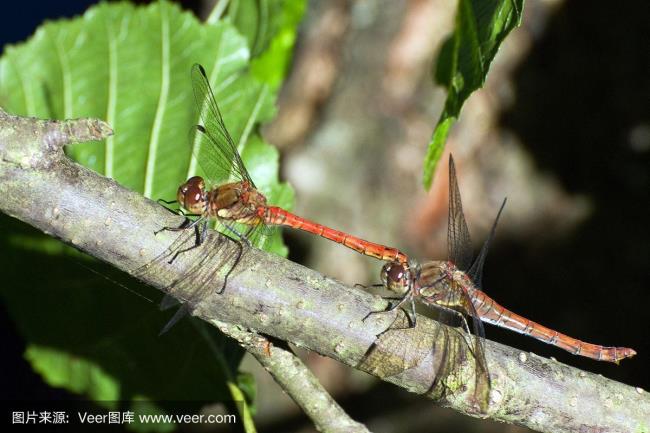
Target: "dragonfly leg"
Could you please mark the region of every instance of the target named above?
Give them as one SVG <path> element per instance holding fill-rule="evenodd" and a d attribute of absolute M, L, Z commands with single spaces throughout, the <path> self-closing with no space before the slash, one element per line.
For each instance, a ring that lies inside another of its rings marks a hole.
<path fill-rule="evenodd" d="M 420 269 L 418 264 L 416 268 L 415 275 L 408 279 L 408 288 L 402 297 L 396 299 L 400 300 L 388 309 L 383 311 L 375 311 L 367 314 L 362 321 L 365 321 L 370 315 L 380 313 L 389 313 L 401 307 L 405 302 L 410 301 L 411 307 L 411 314 L 406 312 L 410 325 L 407 329 L 412 328 L 416 326 L 417 315 L 415 309 L 415 297 L 419 294 L 416 289 L 415 281 L 419 278 Z M 382 284 L 377 286 L 383 286 Z M 389 299 L 388 297 L 383 299 Z"/>
<path fill-rule="evenodd" d="M 407 292 L 406 296 L 401 297 L 399 301 L 393 305 L 388 309 L 384 312 L 391 312 L 401 307 L 405 302 L 409 301 L 412 297 L 410 292 Z"/>
<path fill-rule="evenodd" d="M 202 224 L 200 236 L 197 243 L 199 245 L 203 243 L 207 237 L 208 226 L 207 221 L 203 221 L 205 222 Z"/>
<path fill-rule="evenodd" d="M 409 322 L 409 326 L 402 328 L 393 328 L 396 329 L 411 329 L 416 327 L 417 323 L 417 316 L 415 306 L 415 299 L 410 290 L 397 303 L 390 308 L 385 312 L 391 312 L 402 306 L 407 302 L 411 303 L 410 304 L 410 309 L 404 309 L 406 315 Z"/>
<path fill-rule="evenodd" d="M 193 249 L 198 247 L 202 244 L 205 239 L 207 235 L 207 220 L 199 219 L 191 223 L 190 227 L 180 228 L 171 231 L 176 231 L 185 230 L 189 228 L 194 227 L 196 231 L 196 239 L 194 245 L 187 248 L 176 251 L 172 259 L 167 262 L 170 264 L 172 264 L 180 254 L 185 253 Z M 199 228 L 197 224 L 200 220 L 202 223 Z"/>
<path fill-rule="evenodd" d="M 471 334 L 466 317 L 463 314 L 459 313 L 458 314 L 460 315 L 463 325 L 464 329 L 468 335 L 472 335 Z"/>
<path fill-rule="evenodd" d="M 382 298 L 384 299 L 393 300 L 397 299 L 399 301 L 394 304 L 390 306 L 388 309 L 384 310 L 375 311 L 371 311 L 362 319 L 362 323 L 371 316 L 375 314 L 390 313 L 396 310 L 402 306 L 406 302 L 410 300 L 412 301 L 412 294 L 409 290 L 404 296 L 397 298 Z M 411 329 L 414 325 L 414 320 L 409 316 L 409 322 L 413 324 L 413 326 L 409 326 Z M 414 302 L 412 302 L 413 312 L 415 311 Z"/>
<path fill-rule="evenodd" d="M 373 284 L 368 286 L 357 283 L 355 283 L 354 286 L 356 288 L 361 288 L 365 289 L 372 288 L 377 288 L 384 287 L 384 284 L 379 283 L 377 284 Z M 401 299 L 399 298 L 394 298 L 397 299 Z M 385 298 L 383 299 L 387 299 L 389 298 Z"/>
<path fill-rule="evenodd" d="M 255 228 L 255 226 L 252 226 L 247 229 L 245 233 L 241 233 L 233 227 L 221 220 L 221 222 L 226 229 L 236 236 L 236 239 L 226 234 L 225 235 L 236 243 L 238 250 L 234 263 L 230 268 L 224 277 L 224 280 L 221 288 L 217 292 L 217 294 L 221 294 L 225 289 L 229 277 L 232 272 L 238 264 L 242 257 L 244 252 L 244 243 L 250 247 L 252 247 L 252 245 L 248 237 L 249 237 L 252 232 Z"/>
<path fill-rule="evenodd" d="M 415 308 L 415 300 L 413 296 L 412 295 L 410 299 L 411 307 L 411 328 L 415 328 L 417 325 L 417 316 Z"/>
<path fill-rule="evenodd" d="M 176 215 L 189 216 L 199 216 L 201 215 L 193 214 L 186 214 L 183 210 L 182 208 L 174 209 L 170 208 L 164 205 L 171 205 L 179 202 L 176 201 L 178 200 L 168 201 L 163 199 L 159 199 L 158 198 L 157 203 L 162 205 L 165 209 L 172 213 Z"/>
<path fill-rule="evenodd" d="M 243 235 L 242 239 L 248 246 L 249 247 L 253 247 L 252 243 L 250 239 L 250 238 L 256 227 L 257 226 L 250 226 Z"/>
<path fill-rule="evenodd" d="M 249 239 L 248 240 L 248 235 L 254 230 L 255 226 L 251 227 L 248 228 L 244 234 L 240 233 L 237 229 L 223 221 L 221 221 L 224 227 L 233 234 L 236 235 L 239 240 L 244 242 L 250 247 L 252 247 L 252 245 Z"/>
<path fill-rule="evenodd" d="M 200 215 L 199 218 L 195 220 L 186 219 L 179 227 L 170 227 L 166 226 L 154 232 L 154 236 L 164 231 L 181 231 L 189 229 L 195 227 L 199 223 L 205 219 Z M 183 213 L 179 210 L 183 216 L 199 216 L 197 215 L 193 215 L 187 214 L 187 215 Z"/>
<path fill-rule="evenodd" d="M 405 314 L 407 318 L 409 325 L 404 327 L 396 327 L 390 326 L 389 329 L 394 330 L 403 330 L 412 329 L 417 326 L 417 315 L 415 309 L 415 299 L 407 294 L 406 296 L 399 298 L 383 298 L 386 299 L 399 299 L 399 302 L 392 306 L 388 310 L 378 311 L 372 311 L 367 314 L 361 321 L 365 321 L 370 315 L 383 313 L 387 313 L 391 312 L 402 306 L 406 301 L 410 301 L 411 307 L 408 311 L 404 309 Z"/>
<path fill-rule="evenodd" d="M 471 335 L 471 331 L 470 331 L 466 317 L 461 313 L 455 309 L 444 306 L 443 305 L 435 304 L 434 307 L 440 309 L 440 310 L 449 312 L 460 318 L 462 329 L 469 335 Z"/>
<path fill-rule="evenodd" d="M 224 280 L 222 286 L 216 293 L 219 294 L 223 293 L 226 287 L 229 276 L 239 263 L 243 254 L 243 246 L 242 242 L 238 240 L 233 240 L 236 244 L 238 249 L 236 257 L 234 263 L 230 268 L 226 274 L 225 273 Z"/>

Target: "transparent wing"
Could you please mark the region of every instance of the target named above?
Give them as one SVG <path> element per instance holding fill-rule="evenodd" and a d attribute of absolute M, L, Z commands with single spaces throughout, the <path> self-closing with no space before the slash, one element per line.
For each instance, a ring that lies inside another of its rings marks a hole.
<path fill-rule="evenodd" d="M 208 180 L 226 179 L 231 176 L 240 181 L 248 181 L 255 186 L 243 162 L 235 144 L 227 129 L 209 82 L 205 69 L 200 64 L 194 64 L 191 71 L 193 89 L 195 98 L 203 125 L 196 125 L 197 133 L 201 139 L 201 151 L 196 156 Z"/>
<path fill-rule="evenodd" d="M 185 294 L 180 300 L 183 304 L 179 310 L 162 330 L 161 334 L 167 331 L 179 320 L 194 309 L 197 304 L 212 292 L 219 292 L 224 288 L 226 281 L 233 273 L 241 258 L 248 248 L 243 242 L 237 242 L 210 231 L 199 247 L 196 248 L 201 250 L 192 256 L 197 257 L 185 268 L 187 269 L 181 276 L 176 276 L 173 266 L 169 264 L 170 259 L 184 260 L 187 254 L 182 252 L 195 247 L 197 235 L 195 230 L 189 229 L 181 232 L 174 242 L 164 251 L 150 262 L 133 271 L 133 276 L 141 278 L 149 274 L 161 275 L 171 283 L 162 290 L 167 294 L 178 298 L 180 293 Z M 165 296 L 161 305 L 161 309 L 169 308 L 174 303 L 169 296 Z"/>
<path fill-rule="evenodd" d="M 443 353 L 446 345 L 444 344 L 445 336 L 437 333 L 444 328 L 439 326 L 435 327 L 430 321 L 424 322 L 418 322 L 418 327 L 410 327 L 411 321 L 406 312 L 400 308 L 393 323 L 385 330 L 379 334 L 359 363 L 358 368 L 383 379 L 394 376 L 419 365 L 428 358 L 433 350 L 437 353 Z M 439 378 L 438 371 L 434 377 Z"/>
<path fill-rule="evenodd" d="M 466 221 L 463 213 L 461 197 L 458 185 L 454 161 L 451 155 L 449 157 L 449 203 L 448 226 L 448 259 L 454 263 L 459 270 L 466 270 L 470 268 L 472 254 L 470 237 Z"/>
<path fill-rule="evenodd" d="M 266 250 L 273 237 L 280 229 L 278 226 L 270 226 L 263 223 L 259 223 L 256 225 L 248 225 L 226 220 L 216 220 L 214 228 L 218 231 L 232 238 L 246 242 L 256 247 L 256 248 Z"/>
<path fill-rule="evenodd" d="M 458 309 L 463 313 L 462 318 L 464 324 L 463 328 L 472 327 L 466 330 L 471 332 L 466 337 L 467 345 L 474 359 L 474 363 L 475 367 L 474 371 L 475 377 L 474 392 L 474 396 L 482 411 L 486 412 L 489 401 L 490 379 L 483 343 L 485 336 L 484 326 L 473 304 L 466 288 L 454 281 L 449 288 L 447 300 L 454 299 Z"/>
<path fill-rule="evenodd" d="M 482 321 L 474 307 L 467 289 L 458 281 L 449 279 L 445 274 L 440 272 L 440 262 L 433 262 L 423 263 L 418 285 L 426 293 L 431 293 L 420 298 L 424 304 L 431 307 L 437 312 L 436 320 L 451 327 L 465 331 L 461 333 L 466 343 L 463 347 L 452 345 L 456 340 L 449 338 L 450 346 L 444 348 L 444 358 L 441 367 L 443 372 L 453 371 L 464 358 L 463 353 L 469 352 L 475 361 L 475 398 L 483 411 L 487 408 L 490 384 L 489 375 L 483 347 L 484 330 Z"/>
<path fill-rule="evenodd" d="M 490 232 L 479 253 L 471 267 L 467 273 L 478 288 L 482 288 L 482 282 L 483 268 L 489 247 L 495 235 L 497 223 L 505 206 L 507 197 L 503 202 L 494 221 Z"/>
<path fill-rule="evenodd" d="M 462 293 L 461 300 L 466 313 L 470 318 L 472 325 L 473 335 L 468 337 L 473 341 L 469 345 L 475 360 L 475 384 L 474 395 L 482 410 L 486 412 L 489 402 L 489 395 L 491 384 L 483 343 L 485 336 L 483 324 L 474 306 L 466 289 L 459 285 L 458 290 Z"/>
<path fill-rule="evenodd" d="M 468 275 L 476 285 L 480 284 L 481 274 L 489 243 L 494 233 L 496 221 L 491 234 L 482 249 L 479 255 L 472 266 L 472 255 L 470 235 L 462 207 L 462 203 L 453 156 L 449 156 L 449 205 L 448 228 L 448 248 L 449 258 L 459 270 L 468 271 Z M 445 302 L 450 302 L 446 305 L 454 305 L 471 321 L 472 335 L 467 336 L 470 340 L 468 344 L 475 361 L 475 396 L 482 410 L 486 409 L 489 402 L 490 379 L 482 341 L 485 335 L 483 324 L 466 289 L 457 280 L 450 283 Z"/>

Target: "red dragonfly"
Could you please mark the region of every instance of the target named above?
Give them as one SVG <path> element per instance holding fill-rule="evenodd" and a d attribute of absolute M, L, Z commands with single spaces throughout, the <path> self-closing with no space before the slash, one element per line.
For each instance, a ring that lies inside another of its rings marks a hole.
<path fill-rule="evenodd" d="M 380 259 L 406 265 L 408 257 L 397 249 L 370 242 L 354 236 L 305 219 L 279 207 L 268 205 L 266 197 L 257 189 L 246 168 L 226 127 L 205 71 L 201 65 L 195 64 L 191 72 L 194 93 L 203 124 L 196 127 L 207 143 L 199 161 L 208 179 L 232 178 L 233 182 L 214 184 L 210 190 L 202 177 L 196 176 L 190 178 L 177 189 L 177 201 L 188 215 L 198 217 L 176 228 L 166 226 L 162 230 L 176 231 L 196 228 L 199 234 L 196 243 L 192 248 L 202 244 L 206 237 L 208 220 L 215 219 L 229 232 L 236 236 L 236 240 L 248 243 L 253 234 L 264 233 L 263 228 L 269 226 L 284 226 L 309 232 L 343 245 L 360 253 Z M 233 223 L 239 223 L 248 227 L 243 232 L 239 231 Z M 171 261 L 175 259 L 185 249 L 177 251 Z"/>
<path fill-rule="evenodd" d="M 482 335 L 481 321 L 488 323 L 527 335 L 575 354 L 597 360 L 617 363 L 622 359 L 634 356 L 636 352 L 632 349 L 623 347 L 607 347 L 584 342 L 543 326 L 506 309 L 484 293 L 481 289 L 481 275 L 489 245 L 494 236 L 497 222 L 505 204 L 504 200 L 488 237 L 475 261 L 471 265 L 471 253 L 469 233 L 463 212 L 453 159 L 450 154 L 449 163 L 449 174 L 448 261 L 430 261 L 420 265 L 412 261 L 406 266 L 402 263 L 395 262 L 384 265 L 382 269 L 382 280 L 387 288 L 404 296 L 399 304 L 416 298 L 425 304 L 444 309 L 449 309 L 473 318 L 478 335 Z"/>

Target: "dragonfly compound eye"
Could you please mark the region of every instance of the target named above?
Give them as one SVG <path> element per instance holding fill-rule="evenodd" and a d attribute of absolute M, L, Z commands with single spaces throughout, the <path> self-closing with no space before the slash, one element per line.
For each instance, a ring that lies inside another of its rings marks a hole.
<path fill-rule="evenodd" d="M 201 214 L 203 211 L 205 206 L 204 189 L 204 180 L 200 177 L 196 176 L 189 179 L 179 187 L 177 194 L 177 201 L 187 210 L 193 214 Z"/>
<path fill-rule="evenodd" d="M 386 288 L 397 293 L 403 293 L 407 287 L 407 272 L 404 267 L 404 266 L 398 263 L 388 263 L 382 268 L 381 279 Z"/>
<path fill-rule="evenodd" d="M 401 281 L 404 276 L 405 272 L 403 266 L 397 264 L 393 264 L 390 268 L 387 275 L 389 281 L 393 281 L 396 282 Z"/>

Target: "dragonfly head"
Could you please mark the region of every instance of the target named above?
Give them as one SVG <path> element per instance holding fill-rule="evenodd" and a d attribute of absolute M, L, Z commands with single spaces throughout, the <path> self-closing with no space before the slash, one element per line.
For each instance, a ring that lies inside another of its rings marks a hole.
<path fill-rule="evenodd" d="M 412 273 L 413 271 L 411 267 L 398 262 L 386 263 L 382 268 L 381 273 L 381 279 L 384 286 L 389 290 L 401 295 L 406 293 L 409 289 L 415 277 Z"/>
<path fill-rule="evenodd" d="M 204 179 L 198 176 L 194 176 L 189 179 L 183 184 L 179 188 L 177 192 L 177 199 L 180 205 L 190 213 L 199 215 L 204 213 L 207 205 L 207 202 Z"/>

